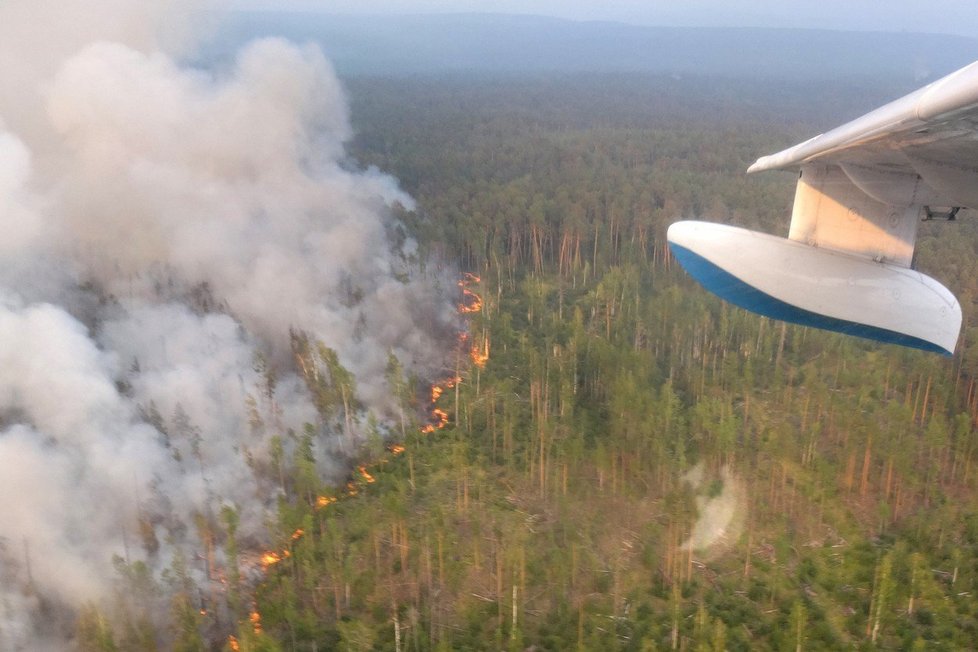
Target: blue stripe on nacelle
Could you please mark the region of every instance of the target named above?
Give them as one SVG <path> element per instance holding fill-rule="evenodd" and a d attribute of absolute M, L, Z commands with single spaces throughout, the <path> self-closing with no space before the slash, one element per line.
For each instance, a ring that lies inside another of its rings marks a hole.
<path fill-rule="evenodd" d="M 794 306 L 767 294 L 742 281 L 701 256 L 680 245 L 670 242 L 670 248 L 676 258 L 689 274 L 708 290 L 727 301 L 748 310 L 771 318 L 882 342 L 895 344 L 950 356 L 952 352 L 931 342 L 890 330 L 826 316 Z"/>

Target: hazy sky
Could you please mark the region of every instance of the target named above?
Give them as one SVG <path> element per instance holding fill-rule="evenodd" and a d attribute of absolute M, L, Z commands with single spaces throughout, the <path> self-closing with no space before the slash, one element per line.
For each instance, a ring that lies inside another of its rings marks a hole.
<path fill-rule="evenodd" d="M 312 10 L 333 13 L 383 13 L 482 12 L 536 14 L 583 20 L 610 20 L 643 24 L 720 26 L 804 27 L 858 30 L 919 31 L 960 34 L 978 37 L 978 3 L 971 0 L 628 0 L 414 0 L 231 0 L 234 6 L 245 8 L 282 8 Z"/>

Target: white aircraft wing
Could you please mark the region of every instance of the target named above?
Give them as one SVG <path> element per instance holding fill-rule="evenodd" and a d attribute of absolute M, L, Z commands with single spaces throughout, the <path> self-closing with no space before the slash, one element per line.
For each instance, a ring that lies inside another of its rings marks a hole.
<path fill-rule="evenodd" d="M 947 354 L 953 353 L 961 324 L 961 310 L 955 297 L 937 281 L 911 269 L 918 222 L 936 217 L 954 219 L 961 207 L 978 208 L 978 61 L 919 90 L 841 126 L 780 152 L 759 158 L 747 172 L 781 169 L 799 170 L 788 239 L 705 222 L 678 222 L 669 228 L 670 249 L 689 272 L 706 287 L 731 302 L 770 317 Z"/>
<path fill-rule="evenodd" d="M 891 177 L 898 175 L 919 176 L 923 181 L 919 204 L 978 207 L 978 123 L 978 61 L 923 88 L 837 128 L 783 151 L 760 158 L 748 169 L 748 173 L 774 169 L 798 169 L 810 165 L 837 165 L 855 170 L 854 178 L 867 181 L 862 186 L 883 201 L 902 203 L 914 198 L 874 190 L 873 176 Z M 902 183 L 894 177 L 894 181 L 883 184 L 905 192 L 915 185 Z"/>

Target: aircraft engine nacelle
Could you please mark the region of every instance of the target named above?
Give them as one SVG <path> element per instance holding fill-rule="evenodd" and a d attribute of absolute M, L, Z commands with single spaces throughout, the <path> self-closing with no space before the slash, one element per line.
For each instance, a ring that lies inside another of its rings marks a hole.
<path fill-rule="evenodd" d="M 845 252 L 732 226 L 698 221 L 682 221 L 669 226 L 668 239 L 672 252 L 686 270 L 707 289 L 736 305 L 772 318 L 949 355 L 953 353 L 962 321 L 961 307 L 950 291 L 934 279 L 901 265 L 890 264 Z"/>

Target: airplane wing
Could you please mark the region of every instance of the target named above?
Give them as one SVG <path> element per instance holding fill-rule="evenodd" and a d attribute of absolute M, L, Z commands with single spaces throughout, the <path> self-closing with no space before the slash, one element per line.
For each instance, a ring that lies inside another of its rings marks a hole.
<path fill-rule="evenodd" d="M 953 220 L 961 208 L 978 208 L 978 66 L 978 61 L 925 87 L 839 127 L 780 152 L 761 157 L 748 169 L 749 173 L 775 169 L 799 171 L 788 239 L 705 222 L 679 222 L 669 227 L 669 245 L 680 263 L 704 286 L 732 303 L 771 317 L 950 355 L 954 351 L 961 323 L 961 309 L 953 294 L 937 281 L 912 269 L 918 221 L 942 217 Z"/>

